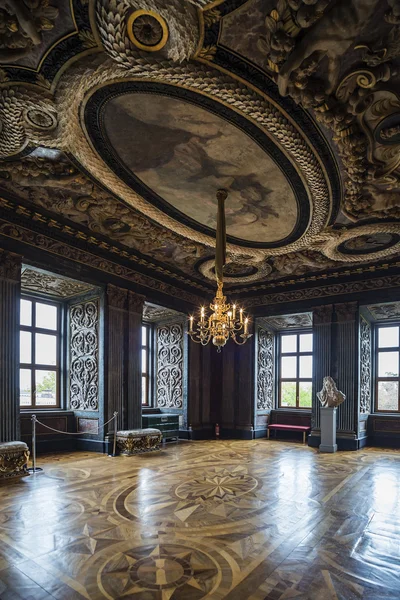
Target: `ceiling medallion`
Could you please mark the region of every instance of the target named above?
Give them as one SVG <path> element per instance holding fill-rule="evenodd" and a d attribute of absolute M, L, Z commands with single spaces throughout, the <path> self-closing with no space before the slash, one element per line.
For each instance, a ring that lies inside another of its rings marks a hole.
<path fill-rule="evenodd" d="M 149 52 L 153 52 L 161 50 L 168 41 L 169 33 L 167 23 L 160 15 L 153 11 L 140 9 L 131 13 L 127 21 L 127 31 L 129 39 L 135 46 L 141 50 Z"/>
<path fill-rule="evenodd" d="M 206 316 L 204 306 L 200 310 L 200 319 L 193 328 L 194 317 L 190 315 L 190 322 L 188 334 L 192 340 L 205 346 L 212 340 L 218 351 L 225 345 L 229 338 L 233 339 L 236 344 L 243 345 L 253 335 L 248 333 L 249 319 L 244 314 L 242 308 L 238 308 L 235 304 L 231 305 L 226 302 L 226 297 L 223 293 L 223 270 L 226 260 L 226 244 L 225 203 L 228 193 L 225 189 L 219 189 L 217 193 L 218 206 L 216 244 L 215 272 L 217 284 L 217 293 L 209 308 L 213 311 L 210 316 Z M 242 341 L 236 338 L 238 334 Z M 236 317 L 239 312 L 239 318 Z"/>

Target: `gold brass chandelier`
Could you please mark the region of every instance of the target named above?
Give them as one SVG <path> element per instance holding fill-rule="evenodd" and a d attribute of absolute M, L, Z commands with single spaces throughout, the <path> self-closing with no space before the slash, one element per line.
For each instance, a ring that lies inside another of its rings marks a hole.
<path fill-rule="evenodd" d="M 227 303 L 227 299 L 223 292 L 223 269 L 226 258 L 226 245 L 225 202 L 229 192 L 221 188 L 217 193 L 218 206 L 216 246 L 215 273 L 217 284 L 217 292 L 212 304 L 210 304 L 211 314 L 206 316 L 205 306 L 200 308 L 200 318 L 195 324 L 193 315 L 189 317 L 189 327 L 188 334 L 191 340 L 204 346 L 211 341 L 217 348 L 218 353 L 231 337 L 237 345 L 243 345 L 252 335 L 249 331 L 249 319 L 244 313 L 242 308 Z"/>

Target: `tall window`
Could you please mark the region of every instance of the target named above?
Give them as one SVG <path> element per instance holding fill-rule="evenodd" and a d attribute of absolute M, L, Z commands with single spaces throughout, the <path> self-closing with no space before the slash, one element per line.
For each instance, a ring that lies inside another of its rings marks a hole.
<path fill-rule="evenodd" d="M 59 406 L 59 372 L 60 350 L 60 310 L 57 304 L 31 298 L 21 298 L 20 313 L 20 406 L 25 408 L 36 407 L 46 408 Z"/>
<path fill-rule="evenodd" d="M 377 350 L 376 355 L 376 398 L 375 407 L 376 411 L 385 412 L 400 412 L 400 379 L 399 375 L 400 371 L 400 325 L 390 325 L 377 326 L 376 333 Z"/>
<path fill-rule="evenodd" d="M 142 355 L 141 359 L 142 363 L 142 405 L 147 406 L 149 405 L 149 401 L 150 395 L 149 391 L 150 383 L 150 378 L 149 374 L 151 365 L 150 364 L 150 337 L 151 327 L 147 325 L 142 325 Z"/>
<path fill-rule="evenodd" d="M 281 333 L 279 339 L 279 371 L 278 404 L 280 408 L 288 408 L 307 409 L 312 407 L 312 346 L 313 340 L 312 333 Z"/>

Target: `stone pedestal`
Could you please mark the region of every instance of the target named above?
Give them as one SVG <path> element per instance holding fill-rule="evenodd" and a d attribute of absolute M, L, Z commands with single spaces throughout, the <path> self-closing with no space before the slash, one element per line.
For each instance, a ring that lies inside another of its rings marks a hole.
<path fill-rule="evenodd" d="M 320 452 L 333 453 L 337 451 L 336 436 L 336 408 L 322 408 L 321 406 L 320 413 L 321 439 L 321 443 L 319 447 Z"/>

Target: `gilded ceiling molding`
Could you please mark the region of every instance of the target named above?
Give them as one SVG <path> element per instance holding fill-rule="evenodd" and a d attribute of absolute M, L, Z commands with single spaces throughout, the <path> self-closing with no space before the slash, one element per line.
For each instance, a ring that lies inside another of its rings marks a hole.
<path fill-rule="evenodd" d="M 132 253 L 97 238 L 78 229 L 70 227 L 58 221 L 10 200 L 0 197 L 0 207 L 13 211 L 19 215 L 32 220 L 41 225 L 45 225 L 52 229 L 85 242 L 104 251 L 105 250 L 121 258 L 134 262 L 147 268 L 161 273 L 191 286 L 196 287 L 201 290 L 208 292 L 208 288 L 182 275 L 175 273 L 164 267 L 153 263 Z"/>
<path fill-rule="evenodd" d="M 315 299 L 346 294 L 361 293 L 366 291 L 395 288 L 400 286 L 400 275 L 392 275 L 368 280 L 353 282 L 332 284 L 332 285 L 300 289 L 284 292 L 265 294 L 256 297 L 246 298 L 246 308 L 271 304 L 277 304 Z"/>
<path fill-rule="evenodd" d="M 53 239 L 43 234 L 34 232 L 18 225 L 0 219 L 0 235 L 10 238 L 46 251 L 50 253 L 99 270 L 129 281 L 132 283 L 149 288 L 162 293 L 179 298 L 192 304 L 197 305 L 203 300 L 203 298 L 167 283 L 160 281 L 117 263 L 65 243 Z"/>

